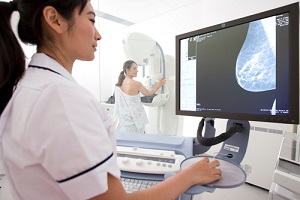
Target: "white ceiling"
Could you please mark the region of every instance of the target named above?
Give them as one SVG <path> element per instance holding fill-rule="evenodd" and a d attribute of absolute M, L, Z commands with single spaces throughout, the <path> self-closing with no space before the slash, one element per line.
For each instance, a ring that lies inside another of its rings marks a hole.
<path fill-rule="evenodd" d="M 138 23 L 156 17 L 185 6 L 201 0 L 99 0 L 99 10 L 96 10 L 96 14 L 100 17 L 119 23 L 129 26 L 133 24 Z"/>

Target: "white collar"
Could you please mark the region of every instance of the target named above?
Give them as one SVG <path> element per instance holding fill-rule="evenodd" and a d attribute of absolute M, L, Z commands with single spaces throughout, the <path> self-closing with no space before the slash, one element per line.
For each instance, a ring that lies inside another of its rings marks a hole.
<path fill-rule="evenodd" d="M 32 57 L 30 63 L 29 61 L 29 65 L 37 66 L 47 68 L 54 71 L 71 81 L 77 82 L 75 80 L 69 72 L 61 65 L 55 60 L 52 58 L 43 53 L 35 53 Z"/>

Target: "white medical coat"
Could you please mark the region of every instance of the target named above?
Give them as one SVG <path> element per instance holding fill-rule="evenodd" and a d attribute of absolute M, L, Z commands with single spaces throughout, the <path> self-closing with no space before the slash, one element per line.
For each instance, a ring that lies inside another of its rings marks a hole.
<path fill-rule="evenodd" d="M 107 187 L 107 172 L 119 178 L 120 171 L 117 165 L 115 149 L 116 145 L 115 138 L 112 128 L 113 121 L 92 95 L 85 89 L 77 84 L 69 72 L 55 61 L 44 54 L 35 54 L 30 63 L 35 68 L 29 67 L 0 118 L 0 155 L 6 175 L 11 183 L 11 189 L 13 193 L 14 199 L 35 200 L 81 200 L 90 198 L 106 191 Z"/>

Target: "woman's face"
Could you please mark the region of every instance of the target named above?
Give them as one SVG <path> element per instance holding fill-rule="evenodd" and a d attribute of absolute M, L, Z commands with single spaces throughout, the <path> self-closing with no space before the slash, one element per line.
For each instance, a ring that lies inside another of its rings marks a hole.
<path fill-rule="evenodd" d="M 127 70 L 126 76 L 127 75 L 131 77 L 137 77 L 138 69 L 138 68 L 137 64 L 133 63 L 130 68 L 131 69 Z"/>
<path fill-rule="evenodd" d="M 101 36 L 94 25 L 95 21 L 95 12 L 89 0 L 83 11 L 79 15 L 79 8 L 75 11 L 74 18 L 74 22 L 70 30 L 66 31 L 63 37 L 63 44 L 69 59 L 88 61 L 93 60 L 95 56 L 94 54 L 96 50 L 97 45 L 97 41 L 101 39 Z"/>

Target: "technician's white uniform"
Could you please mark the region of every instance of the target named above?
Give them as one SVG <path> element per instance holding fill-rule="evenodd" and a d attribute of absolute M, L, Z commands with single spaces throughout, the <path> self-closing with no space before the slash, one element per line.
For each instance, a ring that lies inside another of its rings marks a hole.
<path fill-rule="evenodd" d="M 113 122 L 106 112 L 89 92 L 77 84 L 70 74 L 54 60 L 43 54 L 35 54 L 30 63 L 33 67 L 29 67 L 0 118 L 0 155 L 3 160 L 6 175 L 11 182 L 14 199 L 31 200 L 81 200 L 90 198 L 106 191 L 107 187 L 107 172 L 118 178 L 120 177 L 120 171 L 117 166 L 115 148 L 115 137 L 111 128 Z"/>

